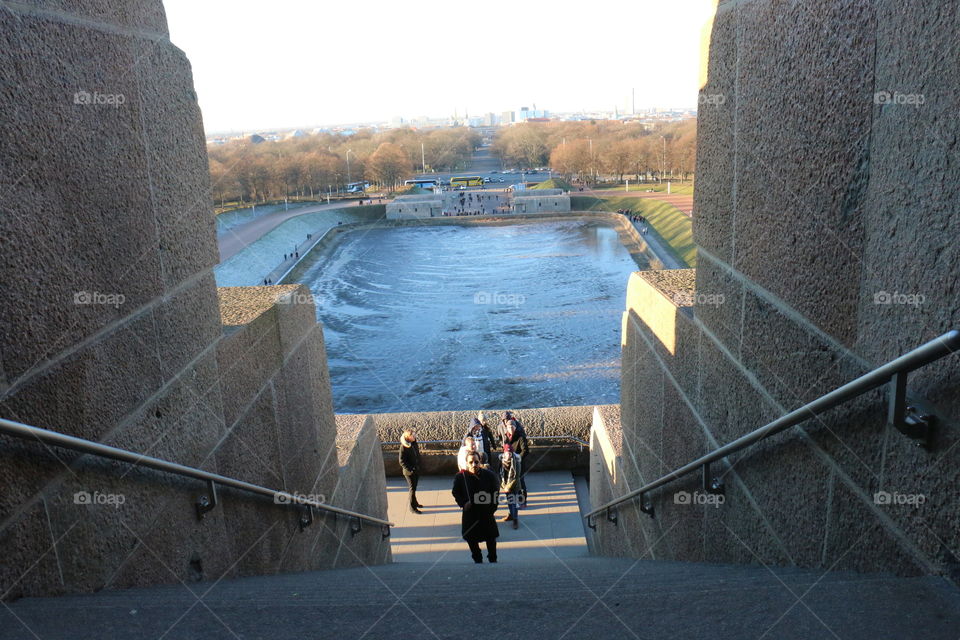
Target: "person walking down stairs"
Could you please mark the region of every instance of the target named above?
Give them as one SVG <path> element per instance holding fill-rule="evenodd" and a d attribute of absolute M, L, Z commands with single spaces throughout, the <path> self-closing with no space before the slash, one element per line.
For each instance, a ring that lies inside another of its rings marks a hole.
<path fill-rule="evenodd" d="M 502 519 L 503 523 L 512 521 L 514 530 L 519 527 L 518 503 L 520 498 L 520 487 L 521 461 L 520 456 L 514 453 L 511 444 L 504 444 L 504 450 L 500 457 L 500 492 L 506 501 L 509 512 L 507 516 Z"/>
<path fill-rule="evenodd" d="M 462 538 L 467 541 L 474 563 L 482 563 L 481 541 L 486 543 L 489 563 L 497 563 L 497 548 L 496 539 L 499 535 L 495 514 L 498 504 L 498 494 L 499 482 L 497 477 L 491 470 L 480 467 L 480 454 L 474 451 L 466 455 L 466 470 L 459 472 L 454 479 L 452 494 L 458 506 L 462 509 L 461 522 Z"/>
<path fill-rule="evenodd" d="M 408 429 L 403 432 L 401 439 L 401 445 L 399 453 L 399 462 L 405 479 L 408 485 L 410 512 L 420 514 L 422 506 L 417 500 L 416 493 L 419 478 L 420 458 L 419 446 L 414 430 Z"/>

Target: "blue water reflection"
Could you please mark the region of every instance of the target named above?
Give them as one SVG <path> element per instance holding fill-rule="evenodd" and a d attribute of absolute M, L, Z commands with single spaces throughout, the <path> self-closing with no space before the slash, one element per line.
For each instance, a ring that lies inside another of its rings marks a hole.
<path fill-rule="evenodd" d="M 412 411 L 497 407 L 535 407 L 619 402 L 620 322 L 629 274 L 639 268 L 619 240 L 616 230 L 596 222 L 568 220 L 491 226 L 448 226 L 374 229 L 351 232 L 327 255 L 315 262 L 299 280 L 312 289 L 324 331 L 337 413 Z"/>

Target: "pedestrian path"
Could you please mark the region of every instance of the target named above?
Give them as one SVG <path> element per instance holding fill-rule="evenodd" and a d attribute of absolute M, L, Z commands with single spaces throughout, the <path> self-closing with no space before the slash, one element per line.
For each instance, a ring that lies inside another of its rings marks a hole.
<path fill-rule="evenodd" d="M 588 556 L 588 551 L 573 478 L 570 472 L 554 471 L 526 475 L 529 498 L 529 508 L 520 511 L 519 529 L 512 529 L 512 523 L 499 521 L 508 513 L 505 505 L 496 512 L 499 530 L 498 555 L 501 561 L 530 560 Z M 402 478 L 387 478 L 388 510 L 389 520 L 397 525 L 391 529 L 391 548 L 395 562 L 436 562 L 473 564 L 468 549 L 461 536 L 461 513 L 451 494 L 453 476 L 422 476 L 419 482 L 417 498 L 424 507 L 420 515 L 412 513 L 408 509 L 406 481 Z"/>

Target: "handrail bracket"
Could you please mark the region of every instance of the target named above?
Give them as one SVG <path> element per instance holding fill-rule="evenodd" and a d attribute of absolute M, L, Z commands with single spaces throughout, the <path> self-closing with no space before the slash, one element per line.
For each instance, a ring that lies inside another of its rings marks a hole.
<path fill-rule="evenodd" d="M 306 505 L 304 510 L 301 514 L 298 522 L 301 532 L 311 525 L 314 521 L 313 507 L 310 504 Z"/>
<path fill-rule="evenodd" d="M 609 507 L 606 512 L 607 520 L 615 525 L 619 524 L 618 523 L 618 509 L 615 507 Z"/>
<path fill-rule="evenodd" d="M 197 520 L 203 520 L 207 512 L 211 511 L 217 506 L 218 502 L 216 487 L 216 483 L 212 481 L 208 481 L 208 494 L 201 495 L 195 503 L 197 516 Z"/>
<path fill-rule="evenodd" d="M 646 494 L 640 494 L 639 499 L 639 508 L 641 512 L 646 514 L 653 518 L 655 517 L 655 512 L 654 507 L 652 501 L 648 498 Z"/>
<path fill-rule="evenodd" d="M 908 437 L 920 441 L 917 446 L 922 446 L 928 449 L 932 448 L 934 427 L 936 420 L 936 416 L 922 411 L 916 407 L 907 403 L 907 370 L 893 374 L 889 383 L 888 420 L 896 429 Z"/>
<path fill-rule="evenodd" d="M 702 467 L 702 488 L 705 493 L 716 495 L 719 494 L 725 494 L 725 487 L 722 477 L 710 477 L 710 462 L 705 462 Z"/>

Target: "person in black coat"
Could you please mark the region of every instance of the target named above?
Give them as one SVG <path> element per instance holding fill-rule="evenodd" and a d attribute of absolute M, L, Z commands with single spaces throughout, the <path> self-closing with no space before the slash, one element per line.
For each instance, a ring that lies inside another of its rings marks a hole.
<path fill-rule="evenodd" d="M 462 536 L 469 546 L 474 563 L 483 563 L 480 542 L 486 542 L 488 562 L 497 563 L 496 539 L 499 533 L 494 514 L 498 506 L 500 481 L 492 471 L 480 467 L 480 456 L 474 452 L 467 455 L 466 462 L 467 468 L 456 475 L 454 479 L 452 494 L 458 505 L 462 510 Z"/>
<path fill-rule="evenodd" d="M 419 514 L 421 506 L 417 500 L 416 493 L 419 478 L 420 458 L 419 445 L 416 440 L 415 430 L 409 429 L 403 432 L 401 439 L 401 445 L 399 453 L 399 461 L 404 477 L 408 484 L 409 504 L 411 512 Z"/>
<path fill-rule="evenodd" d="M 486 463 L 490 465 L 491 470 L 496 469 L 496 462 L 495 447 L 491 431 L 477 418 L 473 418 L 471 426 L 466 435 L 472 437 L 477 446 L 477 450 L 483 452 L 486 458 Z"/>

